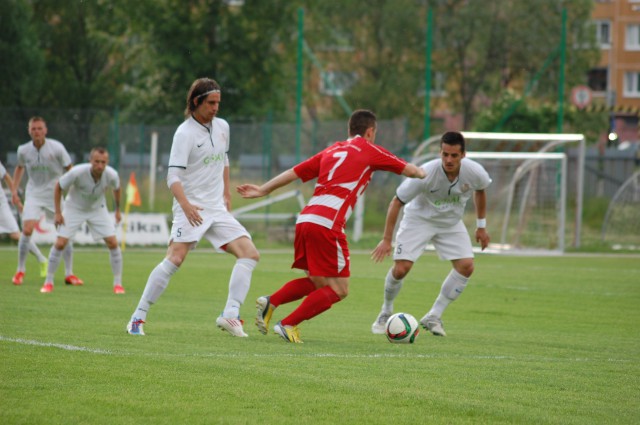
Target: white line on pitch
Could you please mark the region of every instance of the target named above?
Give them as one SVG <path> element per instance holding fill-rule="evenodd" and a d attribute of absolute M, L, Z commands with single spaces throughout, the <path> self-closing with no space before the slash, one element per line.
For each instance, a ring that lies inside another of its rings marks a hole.
<path fill-rule="evenodd" d="M 600 362 L 604 361 L 616 363 L 623 363 L 632 362 L 632 360 L 611 358 L 604 359 L 586 358 L 572 358 L 524 357 L 489 355 L 449 355 L 444 353 L 440 354 L 400 353 L 348 354 L 324 353 L 285 353 L 263 354 L 251 354 L 243 352 L 209 353 L 175 353 L 137 352 L 115 351 L 71 345 L 7 337 L 0 335 L 0 341 L 11 342 L 26 345 L 55 348 L 70 351 L 75 351 L 105 355 L 121 355 L 125 356 L 138 355 L 157 357 L 190 357 L 213 358 L 235 358 L 242 357 L 251 358 L 306 357 L 356 359 L 360 358 L 377 359 L 397 358 L 418 359 L 446 359 L 450 360 L 459 359 L 489 360 L 522 361 L 561 362 Z"/>

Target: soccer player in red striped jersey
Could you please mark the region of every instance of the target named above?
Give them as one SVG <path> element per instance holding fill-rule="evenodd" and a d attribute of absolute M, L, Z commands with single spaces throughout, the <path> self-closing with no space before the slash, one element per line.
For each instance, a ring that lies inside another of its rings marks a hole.
<path fill-rule="evenodd" d="M 350 271 L 349 251 L 345 231 L 346 222 L 355 206 L 359 196 L 363 194 L 372 177 L 373 171 L 381 170 L 416 178 L 426 177 L 422 169 L 399 158 L 380 146 L 375 145 L 377 127 L 375 114 L 367 110 L 357 110 L 351 116 L 349 122 L 349 139 L 335 143 L 317 154 L 275 177 L 262 185 L 245 184 L 238 186 L 237 191 L 245 198 L 256 198 L 265 196 L 277 189 L 299 179 L 305 182 L 318 178 L 312 197 L 297 219 L 294 246 L 294 261 L 292 268 L 304 269 L 308 276 L 288 282 L 272 295 L 258 298 L 256 324 L 261 333 L 266 334 L 273 311 L 280 305 L 307 297 L 293 312 L 274 326 L 274 331 L 288 342 L 301 343 L 297 325 L 316 316 L 347 296 Z"/>

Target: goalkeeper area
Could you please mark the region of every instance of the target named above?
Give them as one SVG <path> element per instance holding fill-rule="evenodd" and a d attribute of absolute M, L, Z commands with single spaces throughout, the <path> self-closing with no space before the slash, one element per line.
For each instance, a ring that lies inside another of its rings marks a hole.
<path fill-rule="evenodd" d="M 579 247 L 580 240 L 582 207 L 582 192 L 584 161 L 584 136 L 575 134 L 535 134 L 462 132 L 467 142 L 467 157 L 481 163 L 494 181 L 487 190 L 487 215 L 488 229 L 491 235 L 490 251 L 504 253 L 563 253 L 570 242 Z M 440 136 L 434 136 L 421 144 L 414 153 L 412 162 L 419 164 L 438 157 Z M 472 234 L 475 227 L 475 207 L 470 200 L 463 220 Z M 566 151 L 571 144 L 575 145 L 575 160 L 570 163 L 570 158 Z M 570 215 L 570 207 L 575 214 Z"/>

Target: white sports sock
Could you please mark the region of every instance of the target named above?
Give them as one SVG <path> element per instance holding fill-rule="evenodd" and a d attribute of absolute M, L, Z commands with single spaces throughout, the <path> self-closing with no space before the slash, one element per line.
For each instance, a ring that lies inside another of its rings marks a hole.
<path fill-rule="evenodd" d="M 222 315 L 225 318 L 235 318 L 239 317 L 239 311 L 240 307 L 244 302 L 249 290 L 253 271 L 257 264 L 257 261 L 247 258 L 239 258 L 234 265 L 229 282 L 229 289 L 228 298 Z"/>
<path fill-rule="evenodd" d="M 151 304 L 154 304 L 167 287 L 171 277 L 179 268 L 166 258 L 154 268 L 150 274 L 144 290 L 138 305 L 132 316 L 132 320 L 135 318 L 145 320 Z"/>
<path fill-rule="evenodd" d="M 469 279 L 459 273 L 453 268 L 445 279 L 442 285 L 440 293 L 428 314 L 430 316 L 441 317 L 444 311 L 451 302 L 458 298 L 465 288 Z"/>
<path fill-rule="evenodd" d="M 60 262 L 63 251 L 56 249 L 55 246 L 52 246 L 49 256 L 49 260 L 46 279 L 45 282 L 54 283 L 54 276 L 56 272 Z"/>
<path fill-rule="evenodd" d="M 69 239 L 66 246 L 62 252 L 65 265 L 65 277 L 73 274 L 73 243 L 71 239 Z"/>
<path fill-rule="evenodd" d="M 25 266 L 26 260 L 29 250 L 29 246 L 31 237 L 21 234 L 18 244 L 18 264 L 17 271 L 25 272 Z"/>
<path fill-rule="evenodd" d="M 109 250 L 110 257 L 110 261 L 113 274 L 113 285 L 121 285 L 121 280 L 123 264 L 123 259 L 121 250 L 119 246 L 114 249 Z"/>
<path fill-rule="evenodd" d="M 37 259 L 39 263 L 44 263 L 47 259 L 41 252 L 37 246 L 33 241 L 30 241 L 29 244 L 28 249 L 29 247 L 29 252 L 33 254 Z"/>
<path fill-rule="evenodd" d="M 394 301 L 401 289 L 403 284 L 403 279 L 395 279 L 392 273 L 393 267 L 389 269 L 389 270 L 385 278 L 384 293 L 384 301 L 382 307 L 382 311 L 390 313 L 394 311 Z"/>

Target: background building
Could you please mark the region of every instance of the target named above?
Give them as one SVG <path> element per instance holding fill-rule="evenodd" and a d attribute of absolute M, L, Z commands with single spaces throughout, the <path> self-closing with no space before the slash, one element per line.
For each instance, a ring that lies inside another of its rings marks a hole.
<path fill-rule="evenodd" d="M 596 0 L 592 15 L 596 33 L 596 40 L 601 50 L 601 56 L 598 66 L 589 71 L 588 85 L 593 91 L 593 108 L 599 108 L 611 114 L 611 132 L 615 132 L 618 136 L 618 142 L 638 142 L 640 105 L 640 0 Z"/>

